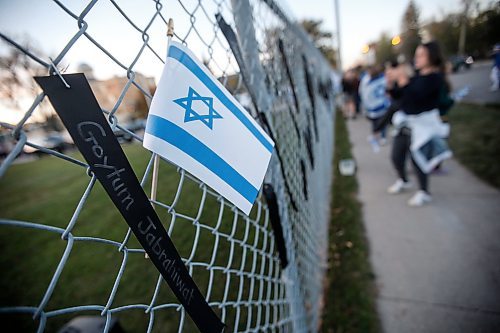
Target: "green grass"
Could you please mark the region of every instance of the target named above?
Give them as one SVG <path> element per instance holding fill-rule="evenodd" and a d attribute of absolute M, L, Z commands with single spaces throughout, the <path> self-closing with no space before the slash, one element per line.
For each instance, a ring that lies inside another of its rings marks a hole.
<path fill-rule="evenodd" d="M 331 223 L 329 233 L 329 264 L 327 280 L 327 292 L 325 296 L 326 303 L 324 311 L 321 331 L 342 333 L 355 332 L 380 332 L 375 303 L 374 276 L 371 269 L 368 256 L 368 248 L 362 218 L 361 205 L 357 199 L 358 184 L 355 177 L 341 176 L 337 167 L 339 159 L 351 158 L 351 147 L 344 118 L 337 112 L 335 135 L 335 171 L 334 176 Z"/>
<path fill-rule="evenodd" d="M 12 166 L 0 183 L 0 210 L 2 218 L 33 222 L 65 228 L 71 218 L 73 212 L 90 179 L 82 168 L 48 155 L 36 161 Z M 27 228 L 0 226 L 0 306 L 38 306 L 67 244 L 58 234 Z M 47 304 L 46 311 L 81 305 L 105 305 L 124 256 L 115 246 L 94 242 L 75 242 L 67 263 L 52 296 Z M 72 232 L 76 236 L 93 236 L 122 242 L 127 230 L 127 225 L 98 182 L 83 209 Z M 126 269 L 111 307 L 115 308 L 129 304 L 150 304 L 159 274 L 153 265 L 140 253 L 129 253 Z M 182 257 L 189 257 L 195 241 L 196 229 L 190 221 L 177 216 L 171 237 Z M 175 211 L 193 218 L 198 211 L 203 192 L 196 182 L 185 180 Z M 163 162 L 160 165 L 158 199 L 166 203 L 172 203 L 179 183 L 180 175 L 173 166 Z M 115 315 L 127 332 L 146 331 L 149 315 L 140 309 L 125 311 Z M 243 250 L 240 246 L 234 246 L 234 256 L 229 256 L 231 243 L 220 239 L 215 265 L 240 269 Z M 154 332 L 168 332 L 177 331 L 180 313 L 170 308 L 155 312 Z M 28 315 L 0 315 L 3 329 L 16 326 L 11 332 L 33 332 L 39 323 Z M 133 144 L 123 147 L 137 175 L 141 179 L 150 156 L 140 145 Z M 211 258 L 216 236 L 202 228 L 193 260 L 207 262 Z M 235 238 L 243 239 L 246 224 L 240 217 L 234 225 L 234 215 L 225 208 L 220 231 L 229 234 L 234 226 Z M 218 218 L 220 205 L 213 196 L 207 196 L 200 220 L 204 224 L 214 226 Z M 216 271 L 210 301 L 223 301 L 227 275 Z M 203 268 L 194 268 L 193 277 L 203 293 L 208 289 L 209 272 Z M 46 332 L 55 332 L 76 314 L 49 317 Z M 163 282 L 156 304 L 177 302 L 167 285 Z M 236 300 L 240 281 L 232 275 L 227 300 Z M 172 222 L 167 210 L 158 208 L 157 211 L 167 230 Z M 231 329 L 235 316 L 235 310 L 231 306 L 226 308 L 226 323 Z M 194 325 L 186 315 L 185 332 L 197 331 Z M 243 299 L 249 297 L 249 279 L 244 279 Z M 140 248 L 138 241 L 133 236 L 127 244 L 128 248 Z M 244 270 L 251 271 L 252 256 L 247 254 Z M 256 236 L 254 228 L 250 228 L 247 242 L 253 243 Z M 261 232 L 257 245 L 262 247 L 263 239 Z M 240 317 L 245 318 L 246 310 L 242 307 Z M 77 314 L 99 315 L 98 311 Z M 255 266 L 260 267 L 260 257 Z M 78 153 L 71 154 L 81 159 Z"/>
<path fill-rule="evenodd" d="M 341 177 L 336 167 L 335 176 L 330 239 L 327 301 L 323 318 L 322 332 L 378 332 L 378 323 L 374 305 L 373 276 L 368 261 L 368 251 L 364 234 L 360 205 L 356 198 L 357 186 L 355 177 Z M 12 166 L 0 182 L 0 210 L 2 218 L 28 221 L 65 228 L 89 181 L 82 168 L 48 156 L 36 161 Z M 54 233 L 38 230 L 0 226 L 0 306 L 37 306 L 42 298 L 67 243 Z M 45 311 L 80 305 L 104 305 L 107 301 L 124 255 L 113 246 L 94 242 L 75 242 L 67 263 Z M 121 242 L 127 230 L 127 225 L 98 182 L 81 212 L 72 234 L 76 236 L 93 236 Z M 130 304 L 149 304 L 158 278 L 158 273 L 152 264 L 141 255 L 130 253 L 126 268 L 111 308 Z M 196 216 L 203 192 L 195 182 L 185 180 L 175 211 L 190 216 Z M 190 221 L 177 217 L 171 238 L 182 256 L 189 257 L 195 239 L 195 229 Z M 171 165 L 161 162 L 158 200 L 171 204 L 181 176 Z M 128 310 L 115 315 L 128 332 L 146 332 L 149 316 L 142 310 Z M 177 330 L 180 313 L 173 309 L 166 309 L 155 312 L 154 332 L 169 332 Z M 30 315 L 0 315 L 3 328 L 16 327 L 12 332 L 34 332 L 38 324 Z M 242 248 L 234 246 L 234 256 L 229 256 L 230 242 L 220 241 L 215 264 L 237 269 L 241 266 Z M 138 177 L 142 177 L 150 155 L 137 144 L 123 147 Z M 351 157 L 346 127 L 341 116 L 336 118 L 336 159 Z M 194 260 L 208 262 L 213 249 L 216 237 L 207 231 L 201 231 Z M 220 205 L 211 195 L 207 197 L 200 219 L 203 224 L 215 226 Z M 210 300 L 224 299 L 225 274 L 215 273 Z M 47 332 L 55 332 L 75 314 L 54 317 L 47 320 Z M 204 294 L 208 287 L 208 272 L 204 269 L 195 269 L 192 275 Z M 176 302 L 167 285 L 163 282 L 156 304 Z M 230 233 L 233 226 L 233 214 L 225 209 L 221 232 Z M 239 288 L 239 279 L 231 278 L 227 300 L 236 300 Z M 232 330 L 236 310 L 229 306 L 225 313 L 228 330 Z M 172 221 L 166 209 L 156 209 L 167 229 Z M 245 223 L 239 219 L 235 227 L 235 238 L 243 239 Z M 194 325 L 186 315 L 185 332 L 195 332 Z M 245 278 L 242 298 L 249 298 L 249 280 Z M 256 236 L 254 228 L 250 228 L 247 242 L 252 244 Z M 141 248 L 133 236 L 128 244 L 128 248 Z M 245 270 L 251 271 L 252 261 L 251 255 L 244 263 Z M 247 309 L 241 308 L 240 318 L 245 318 Z M 263 238 L 261 233 L 257 245 L 262 248 Z M 252 298 L 258 298 L 256 286 Z M 261 261 L 257 258 L 256 267 L 261 267 Z M 82 314 L 98 315 L 97 311 Z M 247 323 L 242 319 L 240 329 Z M 81 158 L 79 154 L 73 152 L 74 157 Z M 263 295 L 268 293 L 265 285 Z M 149 185 L 145 190 L 149 194 Z"/>
<path fill-rule="evenodd" d="M 500 188 L 500 107 L 483 106 L 468 104 L 459 104 L 450 111 L 449 118 L 451 126 L 451 133 L 449 142 L 453 152 L 457 159 L 479 177 L 495 187 Z"/>

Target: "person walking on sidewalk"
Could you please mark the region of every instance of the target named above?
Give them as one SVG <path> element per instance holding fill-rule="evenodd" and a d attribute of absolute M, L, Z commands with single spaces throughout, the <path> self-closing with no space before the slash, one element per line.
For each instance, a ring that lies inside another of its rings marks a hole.
<path fill-rule="evenodd" d="M 373 142 L 377 145 L 386 145 L 386 126 L 382 126 L 376 131 L 378 123 L 387 110 L 390 104 L 389 98 L 386 94 L 386 81 L 382 66 L 378 65 L 373 65 L 368 70 L 368 72 L 361 81 L 359 89 L 359 93 L 363 107 L 365 109 L 367 118 L 372 122 L 372 132 L 368 139 L 371 143 Z M 380 134 L 380 138 L 378 138 L 378 134 Z"/>
<path fill-rule="evenodd" d="M 342 88 L 344 95 L 344 109 L 343 107 L 344 114 L 345 119 L 356 119 L 356 101 L 358 98 L 359 80 L 355 72 L 351 69 L 346 72 L 342 80 Z"/>
<path fill-rule="evenodd" d="M 407 203 L 411 206 L 421 206 L 432 201 L 429 189 L 428 173 L 443 159 L 451 157 L 451 153 L 448 149 L 446 143 L 441 138 L 445 135 L 446 129 L 439 117 L 440 91 L 445 83 L 444 76 L 444 60 L 441 54 L 439 46 L 436 42 L 429 42 L 418 46 L 415 53 L 414 62 L 416 75 L 410 77 L 408 68 L 403 65 L 397 66 L 388 77 L 395 86 L 391 93 L 399 102 L 398 112 L 394 113 L 392 120 L 393 124 L 400 130 L 394 141 L 392 159 L 399 176 L 398 180 L 388 188 L 388 193 L 395 194 L 411 187 L 406 175 L 405 164 L 406 155 L 410 152 L 415 171 L 418 179 L 419 189 Z"/>

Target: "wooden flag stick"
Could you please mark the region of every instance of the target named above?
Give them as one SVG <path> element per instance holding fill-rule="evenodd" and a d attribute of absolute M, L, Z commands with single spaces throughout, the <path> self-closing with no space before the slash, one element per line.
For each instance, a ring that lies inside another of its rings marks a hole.
<path fill-rule="evenodd" d="M 154 156 L 152 176 L 151 191 L 151 201 L 156 201 L 157 195 L 158 174 L 159 168 L 160 157 L 155 153 L 152 155 Z M 168 22 L 167 29 L 167 35 L 168 39 L 167 46 L 167 57 L 168 55 L 168 51 L 170 43 L 171 40 L 174 34 L 174 27 L 173 20 L 171 17 Z M 146 252 L 145 254 L 145 258 L 149 258 L 148 254 Z M 154 209 L 154 203 L 153 205 L 152 203 L 153 207 Z"/>

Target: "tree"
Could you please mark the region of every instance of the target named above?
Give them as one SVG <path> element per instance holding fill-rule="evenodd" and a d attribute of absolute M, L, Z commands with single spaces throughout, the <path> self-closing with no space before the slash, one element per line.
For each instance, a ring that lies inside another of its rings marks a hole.
<path fill-rule="evenodd" d="M 428 24 L 425 28 L 429 33 L 432 39 L 439 41 L 443 55 L 447 58 L 458 53 L 458 43 L 460 31 L 460 14 L 448 14 L 439 21 L 433 21 Z"/>
<path fill-rule="evenodd" d="M 391 43 L 391 39 L 387 33 L 383 32 L 376 43 L 376 63 L 381 64 L 382 64 L 392 58 L 394 54 L 393 53 L 393 47 Z"/>
<path fill-rule="evenodd" d="M 14 47 L 4 54 L 0 55 L 0 98 L 2 103 L 10 109 L 22 111 L 20 101 L 31 101 L 42 91 L 33 79 L 33 76 L 47 75 L 47 69 L 36 63 L 23 52 Z M 33 119 L 43 122 L 51 129 L 60 129 L 60 124 L 52 108 L 45 99 L 38 107 L 38 111 Z M 23 47 L 31 53 L 39 55 L 42 53 L 31 45 L 34 44 L 27 38 L 23 43 Z"/>
<path fill-rule="evenodd" d="M 316 20 L 306 19 L 301 22 L 302 26 L 306 32 L 311 38 L 314 44 L 322 53 L 329 62 L 332 67 L 336 67 L 336 51 L 332 45 L 332 33 L 328 31 L 323 30 L 322 26 L 323 22 L 322 20 Z"/>
<path fill-rule="evenodd" d="M 302 26 L 304 29 L 306 31 L 313 41 L 315 45 L 321 45 L 325 43 L 325 39 L 331 39 L 332 37 L 332 33 L 330 32 L 324 31 L 321 26 L 324 22 L 321 20 L 314 20 L 306 19 L 301 22 Z"/>
<path fill-rule="evenodd" d="M 467 37 L 464 46 L 464 54 L 471 55 L 475 58 L 487 57 L 491 51 L 493 45 L 499 41 L 498 34 L 500 30 L 500 3 L 493 3 L 483 10 L 477 9 L 471 12 L 466 24 Z M 459 54 L 459 41 L 462 28 L 461 27 L 463 16 L 463 12 L 445 14 L 441 20 L 433 20 L 424 27 L 433 39 L 439 41 L 444 55 L 448 57 Z"/>
<path fill-rule="evenodd" d="M 421 40 L 419 33 L 420 28 L 419 19 L 420 11 L 413 0 L 410 0 L 409 4 L 404 13 L 402 20 L 402 31 L 401 36 L 402 40 L 401 47 L 401 51 L 404 56 L 408 60 L 412 59 L 416 48 L 420 44 Z"/>
<path fill-rule="evenodd" d="M 460 34 L 458 48 L 459 54 L 465 54 L 466 30 L 467 31 L 468 20 L 469 10 L 472 4 L 473 4 L 473 0 L 462 0 L 462 3 L 464 7 L 461 20 Z"/>
<path fill-rule="evenodd" d="M 490 7 L 480 13 L 475 17 L 469 21 L 469 25 L 467 28 L 467 41 L 465 45 L 465 52 L 477 56 L 486 56 L 491 52 L 493 44 L 500 42 L 500 39 L 498 33 L 500 30 L 500 3 L 492 3 Z"/>

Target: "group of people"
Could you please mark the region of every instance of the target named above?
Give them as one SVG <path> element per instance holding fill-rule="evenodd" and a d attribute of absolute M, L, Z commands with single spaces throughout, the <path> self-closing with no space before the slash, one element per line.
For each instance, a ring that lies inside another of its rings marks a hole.
<path fill-rule="evenodd" d="M 412 63 L 399 63 L 395 60 L 389 61 L 384 66 L 376 65 L 371 66 L 360 76 L 356 70 L 347 71 L 342 81 L 345 100 L 344 117 L 355 118 L 362 108 L 371 122 L 372 133 L 369 137 L 369 141 L 376 146 L 386 144 L 386 128 L 390 123 L 394 128 L 394 136 L 392 145 L 391 160 L 397 175 L 396 182 L 387 188 L 389 194 L 398 194 L 413 187 L 407 176 L 406 161 L 410 156 L 418 182 L 418 189 L 408 202 L 409 206 L 421 206 L 432 201 L 429 186 L 429 173 L 439 168 L 443 160 L 452 156 L 445 139 L 450 131 L 446 119 L 446 114 L 454 103 L 450 95 L 450 85 L 446 77 L 445 62 L 437 42 L 432 41 L 418 46 Z"/>

